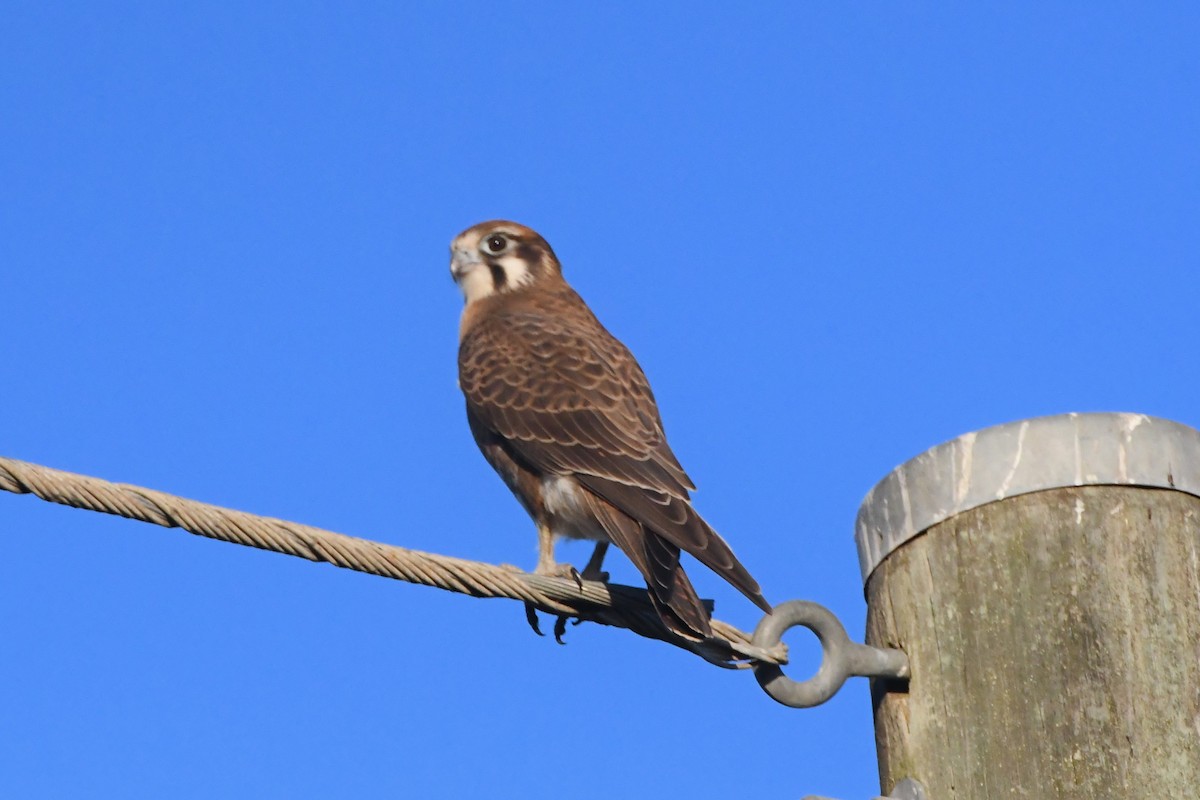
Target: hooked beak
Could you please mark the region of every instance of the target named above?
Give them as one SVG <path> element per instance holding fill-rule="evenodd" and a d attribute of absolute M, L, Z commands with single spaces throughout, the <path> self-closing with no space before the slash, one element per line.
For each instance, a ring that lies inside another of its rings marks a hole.
<path fill-rule="evenodd" d="M 463 277 L 477 267 L 482 263 L 478 254 L 473 249 L 467 249 L 453 248 L 450 266 L 451 276 L 457 284 Z"/>

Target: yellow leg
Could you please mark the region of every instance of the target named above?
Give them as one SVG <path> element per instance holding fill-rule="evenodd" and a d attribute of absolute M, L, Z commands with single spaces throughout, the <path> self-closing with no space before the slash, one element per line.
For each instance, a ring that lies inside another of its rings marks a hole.
<path fill-rule="evenodd" d="M 559 567 L 554 557 L 554 536 L 548 525 L 538 523 L 538 564 L 535 572 L 540 575 L 558 575 Z"/>

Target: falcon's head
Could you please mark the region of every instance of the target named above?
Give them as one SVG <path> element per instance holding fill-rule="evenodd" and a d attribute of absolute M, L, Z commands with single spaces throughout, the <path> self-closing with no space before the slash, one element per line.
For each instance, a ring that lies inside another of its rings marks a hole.
<path fill-rule="evenodd" d="M 561 267 L 549 244 L 535 231 L 517 223 L 506 221 L 488 221 L 471 227 L 457 236 L 451 244 L 451 275 L 462 291 L 467 305 L 494 294 L 517 291 L 545 278 L 561 276 Z"/>

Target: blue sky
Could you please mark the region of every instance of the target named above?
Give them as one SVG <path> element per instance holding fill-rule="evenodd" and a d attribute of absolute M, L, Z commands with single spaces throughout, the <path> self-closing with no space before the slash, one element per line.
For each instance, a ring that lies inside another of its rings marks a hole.
<path fill-rule="evenodd" d="M 866 617 L 851 531 L 861 497 L 896 464 L 952 436 L 1004 421 L 1064 411 L 1132 410 L 1199 425 L 1200 260 L 1200 16 L 1192 4 L 766 4 L 749 9 L 722 4 L 320 4 L 132 4 L 6 3 L 0 38 L 0 312 L 4 321 L 2 455 L 440 553 L 533 567 L 533 526 L 474 449 L 454 379 L 459 296 L 446 271 L 449 238 L 480 219 L 511 217 L 543 232 L 595 312 L 636 353 L 654 385 L 674 449 L 700 488 L 696 506 L 732 543 L 773 602 L 802 597 L 829 605 L 859 637 Z M 572 628 L 565 648 L 529 633 L 517 603 L 473 600 L 5 494 L 1 498 L 0 795 L 16 797 L 641 796 L 869 796 L 878 789 L 867 684 L 856 680 L 824 708 L 795 712 L 768 701 L 748 674 L 720 671 L 679 650 L 597 625 Z M 724 619 L 750 629 L 757 609 L 697 564 L 690 574 Z M 816 664 L 800 633 L 791 637 L 799 675 Z M 632 566 L 612 557 L 614 580 L 636 582 Z"/>

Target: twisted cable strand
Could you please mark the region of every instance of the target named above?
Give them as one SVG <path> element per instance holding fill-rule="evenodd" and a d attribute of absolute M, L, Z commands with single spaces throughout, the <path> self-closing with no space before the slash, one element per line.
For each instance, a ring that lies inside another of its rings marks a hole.
<path fill-rule="evenodd" d="M 16 460 L 0 457 L 0 489 L 19 494 L 32 494 L 44 500 L 81 509 L 106 513 L 170 528 L 177 528 L 205 537 L 330 564 L 347 569 L 483 598 L 507 598 L 526 602 L 547 613 L 626 628 L 642 636 L 661 640 L 692 651 L 719 667 L 742 668 L 752 666 L 751 662 L 786 663 L 786 649 L 781 646 L 769 651 L 751 645 L 751 635 L 718 620 L 711 621 L 714 637 L 699 643 L 676 636 L 663 625 L 643 589 L 589 581 L 579 585 L 568 579 L 541 576 L 495 565 L 413 550 L 350 536 L 310 526 L 216 506 L 133 485 L 120 484 Z"/>

